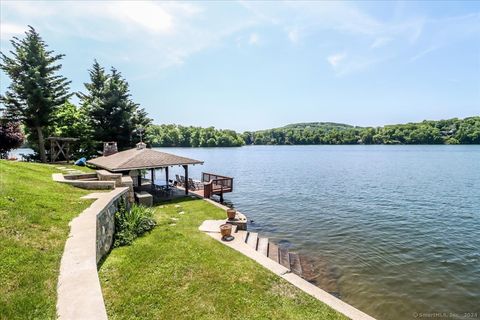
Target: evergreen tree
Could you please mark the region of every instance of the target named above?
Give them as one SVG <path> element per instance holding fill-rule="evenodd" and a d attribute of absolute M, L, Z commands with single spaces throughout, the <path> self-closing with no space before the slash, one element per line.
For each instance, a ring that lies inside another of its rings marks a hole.
<path fill-rule="evenodd" d="M 112 68 L 110 74 L 106 74 L 103 68 L 95 60 L 92 70 L 90 70 L 91 83 L 85 83 L 86 93 L 79 95 L 82 103 L 82 108 L 84 108 L 91 122 L 91 126 L 93 129 L 92 139 L 99 142 L 116 141 L 119 149 L 125 149 L 134 145 L 136 141 L 133 136 L 134 130 L 140 127 L 145 127 L 149 125 L 151 121 L 147 116 L 145 110 L 131 100 L 131 96 L 128 83 L 116 69 Z"/>
<path fill-rule="evenodd" d="M 25 39 L 14 37 L 11 41 L 14 50 L 10 51 L 12 57 L 8 57 L 2 51 L 0 67 L 12 80 L 4 96 L 0 96 L 0 101 L 5 107 L 5 117 L 23 122 L 31 137 L 36 137 L 38 150 L 42 162 L 46 162 L 44 130 L 51 124 L 52 118 L 57 108 L 65 103 L 69 96 L 69 81 L 64 77 L 57 74 L 62 65 L 55 63 L 63 58 L 63 54 L 55 55 L 53 51 L 47 50 L 47 46 L 40 36 L 33 27 L 29 26 Z"/>
<path fill-rule="evenodd" d="M 77 93 L 77 96 L 82 100 L 84 107 L 88 108 L 92 104 L 95 99 L 99 99 L 102 95 L 105 84 L 107 80 L 108 76 L 105 72 L 105 68 L 101 67 L 97 60 L 95 58 L 92 68 L 89 72 L 91 83 L 84 83 L 84 85 L 87 90 L 87 94 L 81 93 Z"/>

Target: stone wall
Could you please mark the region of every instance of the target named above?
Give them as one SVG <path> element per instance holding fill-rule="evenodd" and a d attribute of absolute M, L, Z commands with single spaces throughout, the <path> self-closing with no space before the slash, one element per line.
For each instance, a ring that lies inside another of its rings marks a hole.
<path fill-rule="evenodd" d="M 110 201 L 102 210 L 97 213 L 96 234 L 96 259 L 97 263 L 110 251 L 113 245 L 113 239 L 115 228 L 115 214 L 118 210 L 120 201 L 124 201 L 125 205 L 129 206 L 128 195 L 128 189 L 123 192 L 118 194 L 110 200 Z"/>
<path fill-rule="evenodd" d="M 66 319 L 86 319 L 107 320 L 107 315 L 97 271 L 97 264 L 100 259 L 111 247 L 113 240 L 113 215 L 120 199 L 126 197 L 128 191 L 128 187 L 120 187 L 108 192 L 97 192 L 83 197 L 96 200 L 78 216 L 70 222 L 70 233 L 67 239 L 61 261 L 60 270 L 57 286 L 57 318 L 61 320 Z"/>

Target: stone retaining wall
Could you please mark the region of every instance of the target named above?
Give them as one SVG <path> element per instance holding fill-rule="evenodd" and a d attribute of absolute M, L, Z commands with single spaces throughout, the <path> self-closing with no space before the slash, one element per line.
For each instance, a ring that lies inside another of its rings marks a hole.
<path fill-rule="evenodd" d="M 96 259 L 97 263 L 110 251 L 113 245 L 115 226 L 115 214 L 118 210 L 120 202 L 124 201 L 125 205 L 130 206 L 127 197 L 128 193 L 126 189 L 126 191 L 115 196 L 110 200 L 109 204 L 96 215 L 97 219 L 96 226 Z"/>
<path fill-rule="evenodd" d="M 92 319 L 107 320 L 107 315 L 97 271 L 97 263 L 110 249 L 113 239 L 113 217 L 120 199 L 126 197 L 129 188 L 121 187 L 109 192 L 101 193 L 95 193 L 85 197 L 98 199 L 88 208 L 70 222 L 70 233 L 66 242 L 60 265 L 60 272 L 57 287 L 57 314 L 59 319 Z"/>

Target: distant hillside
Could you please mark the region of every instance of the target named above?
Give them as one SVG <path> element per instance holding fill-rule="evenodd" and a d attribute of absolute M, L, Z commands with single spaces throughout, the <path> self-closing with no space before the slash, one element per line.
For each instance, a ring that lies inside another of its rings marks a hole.
<path fill-rule="evenodd" d="M 433 121 L 427 120 L 417 123 L 398 124 L 381 127 L 360 127 L 344 124 L 328 122 L 319 122 L 290 124 L 283 127 L 243 133 L 245 144 L 267 145 L 337 144 L 480 144 L 480 116 L 475 116 L 462 119 L 455 118 L 446 120 Z"/>
<path fill-rule="evenodd" d="M 340 130 L 345 129 L 354 128 L 354 126 L 346 124 L 330 122 L 311 122 L 307 123 L 301 123 L 289 124 L 281 128 L 291 129 L 289 128 L 296 129 L 317 128 L 323 128 L 328 130 L 331 129 L 336 129 Z"/>
<path fill-rule="evenodd" d="M 480 115 L 462 119 L 455 118 L 446 120 L 433 121 L 427 120 L 417 123 L 398 124 L 379 127 L 362 127 L 330 122 L 315 122 L 290 124 L 282 127 L 251 132 L 238 133 L 232 130 L 219 130 L 212 127 L 206 128 L 175 125 L 151 125 L 146 131 L 146 140 L 151 146 L 158 147 L 232 147 L 246 145 L 304 145 L 327 144 L 333 145 L 348 144 L 480 144 Z"/>

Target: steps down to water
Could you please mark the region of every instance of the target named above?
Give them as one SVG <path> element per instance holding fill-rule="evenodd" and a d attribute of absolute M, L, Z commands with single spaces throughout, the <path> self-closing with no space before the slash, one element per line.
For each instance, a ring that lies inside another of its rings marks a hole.
<path fill-rule="evenodd" d="M 266 256 L 268 256 L 268 242 L 269 242 L 268 238 L 264 238 L 260 237 L 258 240 L 257 251 L 261 253 Z"/>
<path fill-rule="evenodd" d="M 244 242 L 252 248 L 287 268 L 292 272 L 308 280 L 311 267 L 308 262 L 296 253 L 290 252 L 288 249 L 280 247 L 274 243 L 270 242 L 268 238 L 261 237 L 257 234 L 259 233 L 240 230 L 237 230 L 234 235 L 239 239 Z"/>
<path fill-rule="evenodd" d="M 257 250 L 258 234 L 259 233 L 249 232 L 248 233 L 247 239 L 246 243 L 251 247 L 256 250 Z"/>
<path fill-rule="evenodd" d="M 251 248 L 264 256 L 285 267 L 281 268 L 277 264 L 275 268 L 280 268 L 280 273 L 285 273 L 286 269 L 293 274 L 295 274 L 314 285 L 319 287 L 338 298 L 340 298 L 335 274 L 333 269 L 330 269 L 328 265 L 321 259 L 317 259 L 301 254 L 291 252 L 286 248 L 280 246 L 270 241 L 268 238 L 259 236 L 257 232 L 250 232 L 233 225 L 232 232 L 235 245 L 244 244 L 239 247 L 247 251 L 251 254 Z M 200 231 L 211 233 L 217 233 L 221 224 L 226 222 L 223 220 L 205 220 L 199 228 Z M 253 254 L 258 258 L 258 254 Z"/>

